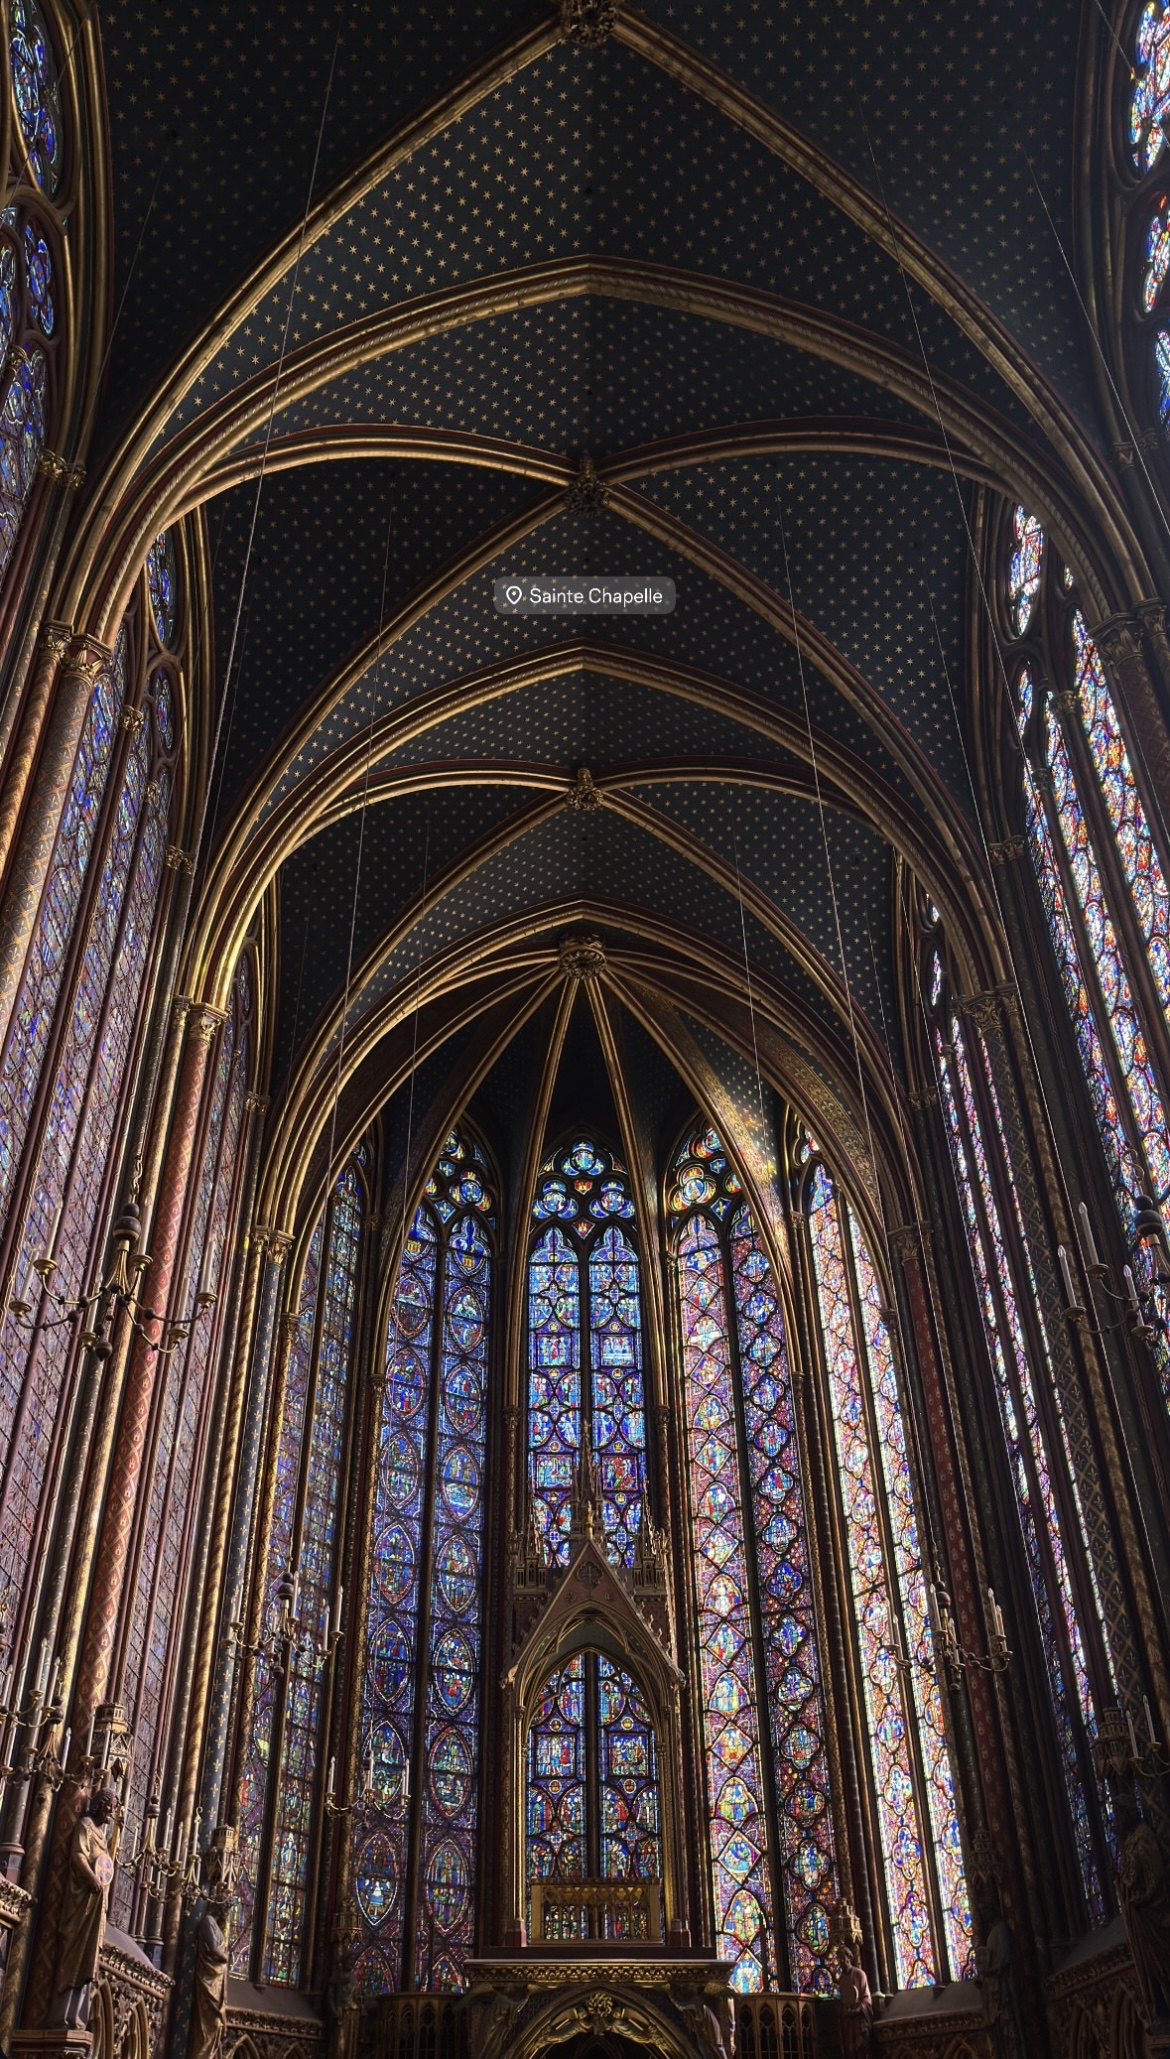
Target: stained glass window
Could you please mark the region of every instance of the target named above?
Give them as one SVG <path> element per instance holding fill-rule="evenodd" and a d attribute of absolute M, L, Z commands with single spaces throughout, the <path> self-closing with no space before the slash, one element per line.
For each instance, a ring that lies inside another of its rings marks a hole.
<path fill-rule="evenodd" d="M 39 1307 L 40 1289 L 31 1261 L 52 1249 L 58 1268 L 56 1280 L 70 1296 L 87 1291 L 112 1146 L 138 1027 L 139 1002 L 150 961 L 167 838 L 171 785 L 148 709 L 127 754 L 72 995 L 40 1127 L 14 1277 L 17 1295 Z M 17 1002 L 5 1071 L 8 1167 L 25 1137 L 60 990 L 65 945 L 74 925 L 97 828 L 98 803 L 113 750 L 120 669 L 97 684 L 57 845 L 57 856 L 42 908 L 43 924 L 32 948 Z M 19 1588 L 32 1548 L 37 1513 L 50 1470 L 58 1461 L 57 1432 L 74 1339 L 70 1325 L 42 1326 L 29 1338 L 9 1312 L 0 1364 L 0 1565 Z"/>
<path fill-rule="evenodd" d="M 1139 19 L 1135 49 L 1134 85 L 1131 94 L 1129 132 L 1134 164 L 1141 172 L 1151 169 L 1161 154 L 1166 140 L 1163 125 L 1170 103 L 1170 9 L 1165 0 L 1148 0 Z"/>
<path fill-rule="evenodd" d="M 633 1226 L 635 1210 L 624 1165 L 597 1142 L 579 1138 L 544 1161 L 531 1214 L 538 1227 L 529 1259 L 529 1377 L 528 1410 L 529 1479 L 534 1511 L 551 1554 L 566 1560 L 573 1483 L 584 1441 L 597 1463 L 607 1548 L 622 1564 L 633 1564 L 645 1485 L 645 1433 L 639 1259 Z"/>
<path fill-rule="evenodd" d="M 527 1740 L 525 1810 L 527 1881 L 640 1880 L 660 1884 L 662 1875 L 658 1748 L 652 1720 L 638 1681 L 604 1654 L 590 1649 L 570 1657 L 544 1684 Z M 540 1940 L 589 1936 L 585 1902 L 546 1911 Z M 645 1909 L 614 1904 L 605 1910 L 605 1934 L 609 1939 L 648 1937 Z"/>
<path fill-rule="evenodd" d="M 465 1959 L 474 1948 L 483 1618 L 484 1502 L 494 1206 L 491 1177 L 483 1154 L 469 1134 L 450 1134 L 406 1237 L 388 1326 L 384 1386 L 376 1434 L 371 1522 L 372 1551 L 360 1724 L 363 1797 L 354 1851 L 355 1894 L 366 1934 L 357 1972 L 366 1992 L 400 1988 L 408 1971 L 419 1987 L 450 1991 L 462 1987 Z"/>
<path fill-rule="evenodd" d="M 162 1368 L 158 1420 L 121 1687 L 122 1697 L 133 1715 L 135 1743 L 120 1851 L 135 1850 L 147 1795 L 158 1789 L 162 1770 L 155 1764 L 155 1742 L 165 1734 L 164 1690 L 172 1676 L 174 1644 L 183 1626 L 183 1604 L 196 1529 L 195 1510 L 206 1444 L 212 1373 L 223 1314 L 221 1260 L 230 1232 L 248 1078 L 248 1040 L 238 982 L 232 1010 L 221 1037 L 187 1252 L 174 1305 L 189 1328 Z M 129 1928 L 134 1896 L 133 1869 L 119 1866 L 110 1906 L 122 1928 Z"/>
<path fill-rule="evenodd" d="M 1096 1715 L 1062 1519 L 1051 1475 L 1051 1466 L 1003 1221 L 992 1176 L 967 1045 L 959 1023 L 934 1031 L 940 1093 L 991 1361 L 1055 1715 L 1064 1776 L 1088 1905 L 1098 1920 L 1104 1908 L 1086 1785 L 1085 1737 L 1096 1730 Z"/>
<path fill-rule="evenodd" d="M 256 1660 L 252 1725 L 241 1767 L 239 1802 L 241 1879 L 232 1969 L 278 1985 L 297 1986 L 302 1974 L 306 1904 L 321 1773 L 320 1749 L 340 1544 L 337 1527 L 365 1211 L 365 1189 L 355 1161 L 343 1168 L 309 1245 L 290 1345 L 275 1467 L 274 1498 L 264 1574 L 264 1632 L 278 1626 L 283 1586 L 292 1639 L 283 1670 L 262 1653 Z"/>
<path fill-rule="evenodd" d="M 263 1979 L 295 1987 L 301 1978 L 304 1919 L 323 1713 L 322 1700 L 337 1570 L 337 1525 L 365 1197 L 356 1167 L 349 1165 L 337 1181 L 330 1211 L 326 1265 L 318 1296 L 317 1333 L 311 1397 L 306 1394 L 302 1413 L 309 1426 L 301 1453 L 288 1452 L 284 1480 L 298 1469 L 299 1504 L 290 1527 L 286 1503 L 280 1509 L 280 1529 L 291 1536 L 286 1565 L 296 1568 L 298 1636 L 290 1656 L 285 1692 L 268 1877 Z"/>
<path fill-rule="evenodd" d="M 700 1127 L 680 1152 L 667 1187 L 681 1314 L 690 1521 L 693 1539 L 712 1884 L 718 1951 L 734 1963 L 733 1983 L 744 1991 L 792 1984 L 823 1993 L 831 1988 L 828 1915 L 837 1892 L 823 1693 L 787 1336 L 776 1278 L 716 1132 Z"/>
<path fill-rule="evenodd" d="M 176 614 L 176 575 L 174 542 L 170 532 L 164 532 L 155 539 L 148 552 L 146 563 L 148 590 L 154 627 L 160 644 L 168 649 L 173 642 Z"/>
<path fill-rule="evenodd" d="M 1017 635 L 1022 635 L 1028 627 L 1034 610 L 1039 589 L 1043 546 L 1043 533 L 1039 521 L 1022 507 L 1017 507 L 1014 519 L 1014 537 L 1009 572 L 1009 589 L 1014 625 Z"/>
<path fill-rule="evenodd" d="M 1018 674 L 1018 717 L 1025 750 L 1022 775 L 1029 847 L 1075 1038 L 1127 1242 L 1132 1235 L 1138 1194 L 1152 1193 L 1160 1203 L 1170 1196 L 1170 1138 L 1167 1127 L 1167 1086 L 1159 1074 L 1142 1013 L 1141 988 L 1126 957 L 1123 917 L 1128 899 L 1163 1013 L 1170 1009 L 1170 890 L 1101 659 L 1070 586 L 1057 613 L 1059 632 L 1052 643 L 1040 642 L 1036 654 L 1056 677 L 1070 682 L 1058 700 L 1035 687 L 1030 658 Z M 1170 1352 L 1159 1338 L 1154 1355 L 1170 1402 Z M 1139 1274 L 1150 1266 L 1147 1254 L 1138 1251 L 1133 1262 Z"/>
<path fill-rule="evenodd" d="M 97 833 L 102 802 L 118 733 L 118 720 L 126 693 L 126 643 L 120 636 L 113 662 L 98 675 L 82 734 L 38 920 L 17 995 L 0 1072 L 0 1222 L 6 1217 L 65 969 L 65 962 Z"/>
<path fill-rule="evenodd" d="M 1142 279 L 1141 296 L 1144 312 L 1151 313 L 1160 299 L 1170 264 L 1170 205 L 1165 196 L 1160 196 L 1150 221 L 1147 237 L 1146 261 Z"/>
<path fill-rule="evenodd" d="M 892 1945 L 900 1986 L 921 1985 L 966 1972 L 970 1946 L 970 1918 L 962 1868 L 956 1808 L 928 1604 L 928 1572 L 923 1562 L 905 1431 L 884 1297 L 858 1221 L 821 1164 L 816 1164 L 808 1190 L 807 1215 L 816 1282 L 852 1600 L 853 1631 L 867 1719 L 869 1754 Z M 941 1906 L 942 1936 L 931 1916 L 935 1901 Z"/>
<path fill-rule="evenodd" d="M 10 63 L 17 116 L 29 166 L 36 183 L 50 198 L 57 192 L 63 158 L 60 101 L 56 65 L 45 21 L 37 0 L 10 0 Z"/>

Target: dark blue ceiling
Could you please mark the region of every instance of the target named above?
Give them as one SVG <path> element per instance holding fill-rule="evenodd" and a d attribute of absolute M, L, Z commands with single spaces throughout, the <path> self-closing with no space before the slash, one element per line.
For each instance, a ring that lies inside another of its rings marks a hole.
<path fill-rule="evenodd" d="M 920 820 L 924 805 L 869 724 L 742 599 L 612 509 L 556 512 L 427 612 L 334 707 L 328 683 L 379 623 L 468 548 L 554 491 L 536 478 L 467 463 L 331 456 L 222 494 L 206 508 L 219 682 L 235 642 L 211 820 L 224 834 L 242 803 L 268 813 L 347 737 L 484 667 L 571 640 L 597 650 L 596 664 L 442 718 L 374 770 L 374 785 L 409 767 L 455 768 L 458 786 L 389 799 L 324 831 L 282 867 L 277 1089 L 352 962 L 356 966 L 428 876 L 451 870 L 484 833 L 533 803 L 494 769 L 646 768 L 640 799 L 788 915 L 835 974 L 843 944 L 851 994 L 897 1058 L 889 841 L 830 809 L 824 827 L 809 802 L 719 776 L 741 760 L 783 772 L 780 752 L 723 712 L 621 681 L 606 648 L 637 652 L 744 688 L 833 738 Z M 935 434 L 932 416 L 829 360 L 698 315 L 683 288 L 670 308 L 590 293 L 428 335 L 356 370 L 326 366 L 318 389 L 275 410 L 273 438 L 395 426 L 486 436 L 551 454 L 605 458 L 662 439 L 769 423 L 817 425 L 818 449 L 779 457 L 710 459 L 631 480 L 633 504 L 674 522 L 795 607 L 862 677 L 927 760 L 958 813 L 974 815 L 957 717 L 965 691 L 971 488 L 919 462 L 828 448 L 882 424 Z M 171 428 L 192 422 L 274 362 L 281 348 L 347 347 L 355 323 L 465 284 L 562 258 L 624 263 L 635 292 L 652 265 L 795 303 L 842 327 L 872 365 L 887 344 L 998 416 L 1001 436 L 1035 435 L 1024 405 L 966 334 L 835 204 L 715 108 L 613 39 L 596 51 L 560 41 L 436 135 L 343 215 L 237 328 L 183 401 Z M 233 289 L 301 218 L 311 182 L 318 199 L 428 99 L 547 13 L 539 6 L 261 6 L 254 0 L 112 0 L 100 10 L 113 154 L 117 324 L 98 444 L 108 446 Z M 1067 8 L 978 0 L 947 8 L 802 0 L 644 0 L 643 14 L 744 86 L 826 152 L 959 274 L 1095 434 L 1093 375 L 1057 239 L 1071 249 L 1077 35 Z M 776 937 L 690 859 L 609 810 L 558 814 L 473 868 L 375 972 L 354 1013 L 412 979 L 429 955 L 561 898 L 621 904 L 629 942 L 641 916 L 736 956 L 789 989 L 806 1021 L 810 1063 L 840 1024 Z M 651 620 L 501 620 L 490 603 L 498 573 L 662 571 L 679 582 L 676 613 Z M 658 1058 L 643 1109 L 656 1135 L 681 1117 L 687 1094 Z M 478 1103 L 500 1146 L 517 1077 L 501 1059 Z M 269 753 L 311 714 L 311 736 L 267 794 L 256 782 Z M 625 1016 L 621 1033 L 644 1070 L 656 1046 Z M 693 761 L 693 779 L 654 776 L 666 759 Z M 445 1076 L 451 1051 L 428 1070 L 427 1096 Z"/>

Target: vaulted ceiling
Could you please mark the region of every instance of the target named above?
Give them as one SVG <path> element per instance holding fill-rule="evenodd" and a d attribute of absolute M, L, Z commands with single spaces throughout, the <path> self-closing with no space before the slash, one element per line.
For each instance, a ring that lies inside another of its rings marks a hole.
<path fill-rule="evenodd" d="M 99 443 L 205 519 L 223 726 L 201 932 L 211 960 L 274 879 L 281 913 L 274 1083 L 288 1161 L 397 1093 L 470 1092 L 501 1151 L 551 1040 L 593 1050 L 583 1029 L 556 1023 L 565 940 L 590 931 L 603 945 L 611 1024 L 652 1130 L 703 1080 L 742 1105 L 749 1053 L 809 1107 L 849 1102 L 858 1061 L 898 1093 L 892 854 L 902 854 L 961 928 L 963 882 L 985 870 L 961 726 L 976 493 L 1031 493 L 1053 520 L 1104 458 L 1087 337 L 1071 286 L 1078 49 L 1066 6 L 667 0 L 584 8 L 585 39 L 538 6 L 348 4 L 342 10 L 124 0 L 104 11 L 120 308 Z M 491 605 L 496 575 L 577 570 L 670 574 L 677 610 L 659 619 L 501 619 Z"/>

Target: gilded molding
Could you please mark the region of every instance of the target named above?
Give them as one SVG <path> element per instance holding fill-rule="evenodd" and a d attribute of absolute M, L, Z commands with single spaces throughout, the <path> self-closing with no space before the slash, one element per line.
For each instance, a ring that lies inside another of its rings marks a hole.
<path fill-rule="evenodd" d="M 164 861 L 166 868 L 189 876 L 193 874 L 195 867 L 194 857 L 176 844 L 167 845 Z"/>
<path fill-rule="evenodd" d="M 210 1043 L 216 1034 L 228 1019 L 227 1011 L 202 1003 L 188 1002 L 188 1035 L 192 1041 Z"/>

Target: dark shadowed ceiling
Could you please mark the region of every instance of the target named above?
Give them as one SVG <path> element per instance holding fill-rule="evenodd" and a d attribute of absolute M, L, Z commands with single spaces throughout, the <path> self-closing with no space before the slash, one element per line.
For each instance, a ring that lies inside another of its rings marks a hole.
<path fill-rule="evenodd" d="M 221 849 L 274 851 L 281 919 L 275 1094 L 378 1024 L 346 1093 L 351 1116 L 404 1077 L 403 1038 L 426 1047 L 419 1094 L 459 1075 L 501 1153 L 513 1152 L 555 1017 L 559 942 L 589 929 L 618 969 L 613 1022 L 648 1131 L 660 1142 L 687 1102 L 652 995 L 674 994 L 695 1050 L 740 1100 L 756 1023 L 701 999 L 708 974 L 771 1013 L 769 1060 L 807 1079 L 846 1072 L 855 1033 L 900 1072 L 893 973 L 893 852 L 979 855 L 961 728 L 974 492 L 1038 455 L 1058 418 L 1090 445 L 1100 440 L 1084 333 L 1059 246 L 1071 247 L 1077 41 L 1067 7 L 756 0 L 714 7 L 678 0 L 601 10 L 601 40 L 563 35 L 557 11 L 523 6 L 123 2 L 103 8 L 120 299 L 102 436 L 107 451 L 150 409 L 155 466 L 255 403 L 204 500 L 224 722 L 214 828 Z M 491 603 L 498 574 L 571 570 L 670 574 L 679 588 L 675 614 L 655 619 L 500 619 Z M 549 1123 L 563 1116 L 566 1078 L 608 1108 L 596 1033 L 574 1010 Z"/>

